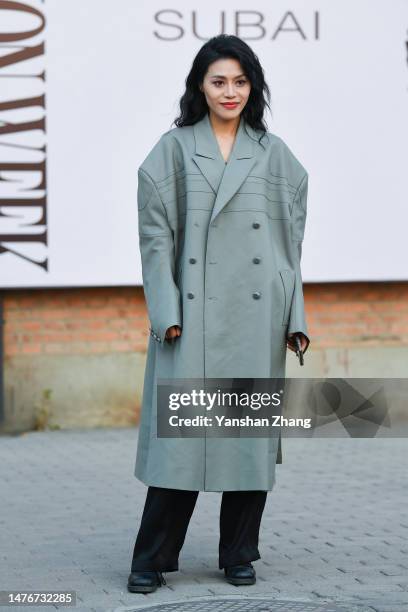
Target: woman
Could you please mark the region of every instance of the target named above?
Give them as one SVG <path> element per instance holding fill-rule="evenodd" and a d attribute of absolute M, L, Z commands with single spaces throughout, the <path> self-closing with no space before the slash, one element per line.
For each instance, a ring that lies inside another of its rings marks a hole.
<path fill-rule="evenodd" d="M 151 592 L 164 582 L 162 572 L 178 571 L 178 558 L 199 491 L 222 491 L 220 522 L 219 565 L 230 584 L 254 584 L 256 577 L 252 561 L 259 559 L 258 542 L 260 523 L 267 495 L 275 481 L 275 464 L 281 462 L 279 437 L 198 438 L 166 438 L 157 436 L 157 379 L 280 378 L 285 376 L 286 347 L 295 352 L 295 335 L 299 336 L 304 353 L 310 343 L 305 318 L 300 261 L 306 216 L 307 172 L 280 138 L 266 131 L 263 114 L 271 97 L 258 59 L 248 45 L 235 36 L 221 35 L 210 40 L 199 50 L 188 76 L 175 127 L 164 134 L 139 168 L 138 181 L 139 235 L 145 296 L 151 325 L 145 377 L 135 476 L 149 486 L 127 586 L 131 592 Z"/>

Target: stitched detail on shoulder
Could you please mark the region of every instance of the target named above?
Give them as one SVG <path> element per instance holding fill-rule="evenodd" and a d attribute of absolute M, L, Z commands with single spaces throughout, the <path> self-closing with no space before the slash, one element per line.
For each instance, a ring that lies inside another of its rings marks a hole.
<path fill-rule="evenodd" d="M 198 192 L 214 194 L 214 193 L 210 188 L 206 189 L 202 189 L 198 188 L 199 186 L 198 184 L 196 189 L 195 186 L 187 187 L 183 187 L 183 193 L 177 195 L 179 196 L 189 192 Z M 172 194 L 174 190 L 168 187 L 165 191 L 161 190 L 161 192 L 162 198 L 166 198 L 167 203 L 168 201 L 166 197 L 169 193 L 170 196 Z"/>
<path fill-rule="evenodd" d="M 141 168 L 139 168 L 138 175 L 139 181 L 137 201 L 137 205 L 139 213 L 146 208 L 147 208 L 154 194 L 153 180 L 148 173 Z M 139 191 L 140 187 L 141 179 L 147 183 L 150 189 L 149 195 L 142 199 Z"/>
<path fill-rule="evenodd" d="M 308 175 L 307 176 L 307 171 L 303 176 L 297 188 L 292 201 L 292 206 L 293 206 L 300 190 L 304 182 Z"/>
<path fill-rule="evenodd" d="M 191 192 L 194 193 L 206 193 L 210 194 L 214 196 L 214 192 L 209 189 L 208 190 L 202 189 L 186 188 L 188 189 L 184 189 L 182 193 L 177 193 L 177 198 L 167 199 L 166 197 L 166 203 L 168 203 L 171 201 L 173 201 L 179 197 L 185 196 L 186 194 Z"/>
<path fill-rule="evenodd" d="M 288 186 L 295 190 L 296 188 L 296 186 L 292 185 L 287 178 L 287 177 L 280 175 L 275 174 L 273 173 L 269 170 L 270 175 L 276 177 L 276 178 L 280 178 L 285 180 Z"/>
<path fill-rule="evenodd" d="M 249 195 L 253 195 L 265 198 L 267 200 L 270 202 L 275 203 L 281 203 L 286 205 L 290 205 L 290 202 L 286 202 L 285 200 L 280 200 L 282 199 L 276 200 L 271 198 L 266 194 L 261 193 L 257 192 L 242 191 L 238 191 L 235 195 L 241 195 L 245 196 Z"/>
<path fill-rule="evenodd" d="M 248 179 L 253 178 L 260 179 L 264 181 L 273 185 L 281 186 L 282 185 L 288 188 L 288 191 L 292 191 L 295 192 L 297 188 L 293 186 L 287 181 L 286 177 L 282 177 L 277 175 L 273 175 L 269 171 L 270 175 L 283 180 L 285 182 L 275 182 L 271 180 L 270 180 L 264 176 L 261 176 L 253 174 L 249 174 L 247 178 Z"/>
<path fill-rule="evenodd" d="M 184 167 L 180 169 L 170 173 L 164 177 L 156 180 L 156 184 L 158 185 L 169 179 L 170 177 L 174 177 L 181 174 L 185 173 Z"/>
<path fill-rule="evenodd" d="M 143 167 L 139 167 L 139 172 L 140 172 L 146 175 L 146 176 L 153 184 L 154 186 L 155 182 L 154 179 L 152 177 Z"/>
<path fill-rule="evenodd" d="M 162 183 L 157 188 L 161 190 L 169 188 L 175 184 L 182 181 L 187 178 L 191 177 L 190 180 L 196 180 L 198 181 L 202 179 L 205 183 L 205 180 L 200 173 L 188 173 L 183 171 L 182 173 L 175 173 L 158 182 Z"/>
<path fill-rule="evenodd" d="M 155 182 L 148 172 L 147 173 L 144 169 L 140 168 L 140 171 L 147 175 L 151 181 L 153 185 L 153 188 L 152 193 L 149 199 L 149 203 L 151 199 L 154 192 L 156 192 L 157 195 L 161 204 L 165 215 L 168 222 L 168 218 L 167 209 L 163 201 L 160 193 Z M 168 235 L 166 234 L 159 234 L 162 235 Z"/>

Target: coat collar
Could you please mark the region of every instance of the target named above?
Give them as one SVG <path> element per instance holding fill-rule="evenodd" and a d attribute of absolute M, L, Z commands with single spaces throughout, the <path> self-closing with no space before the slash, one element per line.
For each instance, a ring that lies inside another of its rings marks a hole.
<path fill-rule="evenodd" d="M 195 141 L 195 154 L 212 159 L 218 159 L 224 163 L 219 146 L 212 128 L 208 112 L 206 115 L 193 126 Z M 230 153 L 237 159 L 252 158 L 254 150 L 254 141 L 258 139 L 256 133 L 244 120 L 241 116 L 235 140 L 233 149 Z"/>
<path fill-rule="evenodd" d="M 249 126 L 241 116 L 234 144 L 227 163 L 223 159 L 218 143 L 212 128 L 208 112 L 202 119 L 193 125 L 195 144 L 195 151 L 192 158 L 216 195 L 216 199 L 214 205 L 210 222 L 211 222 L 238 190 L 256 161 L 255 152 L 255 142 L 260 140 L 258 133 Z"/>

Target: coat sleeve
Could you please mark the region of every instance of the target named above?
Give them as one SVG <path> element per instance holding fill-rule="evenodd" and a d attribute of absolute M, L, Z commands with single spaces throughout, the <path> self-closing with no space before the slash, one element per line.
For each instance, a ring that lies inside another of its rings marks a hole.
<path fill-rule="evenodd" d="M 302 253 L 302 244 L 304 235 L 307 211 L 308 174 L 306 173 L 303 177 L 296 192 L 294 199 L 291 218 L 291 234 L 295 272 L 295 285 L 287 333 L 301 332 L 306 336 L 308 343 L 304 351 L 306 351 L 310 343 L 309 334 L 306 322 L 303 291 L 303 285 L 300 265 Z"/>
<path fill-rule="evenodd" d="M 175 269 L 173 235 L 167 219 L 167 214 L 155 182 L 145 170 L 139 167 L 138 176 L 138 192 L 137 197 L 138 205 L 139 244 L 141 253 L 143 284 L 145 297 L 151 326 L 150 333 L 156 341 L 163 343 L 167 329 L 175 324 L 181 326 L 180 292 L 174 281 L 174 267 Z"/>

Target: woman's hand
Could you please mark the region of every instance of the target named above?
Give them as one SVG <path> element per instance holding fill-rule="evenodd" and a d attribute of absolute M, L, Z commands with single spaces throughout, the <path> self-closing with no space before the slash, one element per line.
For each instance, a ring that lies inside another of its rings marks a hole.
<path fill-rule="evenodd" d="M 306 352 L 305 351 L 308 346 L 310 342 L 308 338 L 301 332 L 296 332 L 292 333 L 287 334 L 287 347 L 295 353 L 297 349 L 295 341 L 295 335 L 299 336 L 300 339 L 302 352 Z"/>
<path fill-rule="evenodd" d="M 167 329 L 165 337 L 166 340 L 172 340 L 177 337 L 181 335 L 181 329 L 178 325 L 174 325 Z"/>

